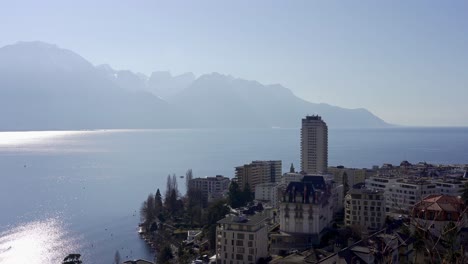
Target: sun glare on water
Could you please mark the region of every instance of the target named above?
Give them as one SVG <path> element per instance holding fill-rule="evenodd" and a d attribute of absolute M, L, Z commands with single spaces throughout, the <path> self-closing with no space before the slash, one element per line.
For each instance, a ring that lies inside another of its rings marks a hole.
<path fill-rule="evenodd" d="M 82 133 L 83 132 L 77 131 L 26 131 L 24 132 L 0 132 L 0 146 L 17 145 L 29 144 L 38 143 L 49 140 L 55 138 Z"/>
<path fill-rule="evenodd" d="M 79 239 L 68 234 L 61 221 L 55 218 L 51 218 L 43 221 L 37 221 L 23 224 L 5 232 L 0 234 L 0 263 L 30 264 L 59 263 L 67 254 L 77 252 Z"/>

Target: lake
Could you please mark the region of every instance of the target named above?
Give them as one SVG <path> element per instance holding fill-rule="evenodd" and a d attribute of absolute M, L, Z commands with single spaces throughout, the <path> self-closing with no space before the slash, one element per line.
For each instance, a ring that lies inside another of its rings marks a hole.
<path fill-rule="evenodd" d="M 159 187 L 163 194 L 168 174 L 184 175 L 187 169 L 192 168 L 195 177 L 221 175 L 233 177 L 234 167 L 255 160 L 279 159 L 283 161 L 283 171 L 288 170 L 291 163 L 300 169 L 300 129 L 178 130 L 162 130 L 121 130 L 0 132 L 0 263 L 14 264 L 59 263 L 69 253 L 81 253 L 84 263 L 112 263 L 115 253 L 118 249 L 123 260 L 141 258 L 152 260 L 153 254 L 136 233 L 140 206 L 150 192 L 154 194 Z M 468 163 L 468 128 L 390 128 L 392 129 L 329 130 L 329 164 L 360 168 L 387 163 L 399 164 L 403 160 L 414 162 L 424 161 L 432 163 Z M 179 191 L 185 192 L 184 179 L 179 178 Z"/>

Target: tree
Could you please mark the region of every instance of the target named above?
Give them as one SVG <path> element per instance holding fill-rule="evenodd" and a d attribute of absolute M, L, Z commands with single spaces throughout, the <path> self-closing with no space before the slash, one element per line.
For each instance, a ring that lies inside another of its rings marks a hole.
<path fill-rule="evenodd" d="M 188 169 L 190 170 L 187 170 L 185 177 L 186 183 L 186 191 L 188 194 L 190 187 L 190 183 L 193 178 L 193 174 L 192 169 Z"/>
<path fill-rule="evenodd" d="M 162 197 L 159 189 L 158 187 L 155 197 L 155 214 L 158 215 L 161 213 L 162 213 L 163 204 L 162 201 Z"/>
<path fill-rule="evenodd" d="M 166 208 L 169 213 L 174 214 L 177 212 L 178 206 L 178 196 L 179 194 L 177 184 L 177 179 L 175 174 L 174 173 L 171 177 L 170 173 L 167 178 L 167 180 L 165 196 L 164 204 Z"/>
<path fill-rule="evenodd" d="M 250 185 L 247 183 L 246 183 L 243 190 L 242 195 L 242 206 L 244 206 L 250 202 L 254 200 L 254 196 L 252 191 L 251 190 Z"/>
<path fill-rule="evenodd" d="M 115 252 L 114 259 L 114 263 L 117 264 L 121 264 L 121 259 L 119 251 L 118 250 Z"/>
<path fill-rule="evenodd" d="M 463 189 L 462 189 L 461 193 L 461 197 L 463 201 L 464 201 L 467 206 L 468 204 L 468 182 L 466 182 Z"/>
<path fill-rule="evenodd" d="M 238 184 L 236 181 L 232 181 L 229 187 L 228 196 L 228 201 L 229 205 L 233 208 L 236 208 L 242 206 L 242 197 L 240 189 Z"/>
<path fill-rule="evenodd" d="M 291 163 L 290 169 L 290 173 L 295 173 L 295 169 L 293 163 Z"/>
<path fill-rule="evenodd" d="M 157 262 L 160 264 L 162 264 L 169 263 L 172 258 L 174 257 L 170 245 L 166 244 L 165 244 L 159 252 L 157 256 Z"/>
<path fill-rule="evenodd" d="M 229 212 L 229 208 L 226 206 L 225 201 L 221 200 L 219 200 L 213 204 L 208 208 L 207 217 L 207 223 L 206 227 L 210 244 L 211 248 L 212 246 L 213 248 L 216 242 L 216 222 L 224 218 Z"/>
<path fill-rule="evenodd" d="M 156 219 L 155 204 L 155 199 L 153 195 L 149 193 L 147 200 L 143 202 L 141 207 L 140 210 L 140 218 L 141 222 L 144 222 L 148 228 L 150 224 Z"/>

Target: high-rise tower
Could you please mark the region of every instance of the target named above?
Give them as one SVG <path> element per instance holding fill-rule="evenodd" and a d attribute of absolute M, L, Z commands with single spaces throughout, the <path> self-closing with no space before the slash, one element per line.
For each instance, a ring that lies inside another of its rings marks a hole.
<path fill-rule="evenodd" d="M 326 124 L 319 115 L 312 115 L 302 119 L 301 138 L 301 170 L 309 174 L 320 173 L 326 173 L 328 166 L 328 129 Z"/>

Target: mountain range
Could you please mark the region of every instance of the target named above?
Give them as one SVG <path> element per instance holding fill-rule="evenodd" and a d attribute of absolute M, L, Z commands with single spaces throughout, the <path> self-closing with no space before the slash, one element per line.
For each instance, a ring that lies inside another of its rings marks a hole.
<path fill-rule="evenodd" d="M 301 118 L 309 114 L 320 114 L 331 128 L 372 128 L 391 126 L 365 109 L 347 109 L 329 105 L 312 103 L 295 96 L 290 90 L 278 84 L 268 85 L 217 73 L 206 74 L 198 77 L 191 73 L 174 76 L 164 71 L 154 72 L 149 76 L 127 70 L 116 70 L 107 64 L 95 66 L 74 52 L 44 42 L 20 42 L 0 48 L 0 130 L 45 130 L 135 128 L 257 128 L 280 127 L 299 127 Z"/>

